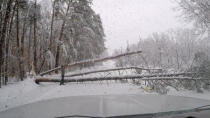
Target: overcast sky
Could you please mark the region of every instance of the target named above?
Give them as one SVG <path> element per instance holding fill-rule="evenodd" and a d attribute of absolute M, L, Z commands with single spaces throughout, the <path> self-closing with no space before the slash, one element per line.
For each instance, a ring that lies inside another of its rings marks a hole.
<path fill-rule="evenodd" d="M 140 35 L 142 37 L 146 37 L 152 33 L 155 32 L 163 32 L 169 29 L 174 28 L 180 27 L 184 25 L 185 25 L 182 20 L 178 17 L 180 14 L 172 9 L 175 8 L 176 4 L 171 0 L 93 0 L 93 9 L 101 16 L 106 36 L 106 47 L 108 48 L 109 52 L 111 52 L 115 49 L 123 47 L 126 47 L 126 43 L 128 40 L 129 44 L 137 43 L 139 39 Z"/>

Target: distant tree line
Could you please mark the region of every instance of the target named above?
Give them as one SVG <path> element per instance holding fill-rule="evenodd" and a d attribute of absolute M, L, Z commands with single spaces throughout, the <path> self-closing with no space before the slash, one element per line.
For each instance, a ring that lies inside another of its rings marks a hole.
<path fill-rule="evenodd" d="M 129 43 L 126 49 L 119 49 L 115 51 L 115 53 L 119 53 L 122 51 L 137 50 L 141 50 L 144 52 L 140 55 L 136 55 L 136 56 L 131 58 L 127 57 L 116 60 L 116 65 L 119 66 L 137 66 L 135 65 L 144 66 L 150 68 L 161 68 L 166 70 L 181 71 L 186 71 L 196 66 L 201 65 L 202 62 L 209 60 L 210 54 L 210 42 L 209 38 L 210 36 L 206 36 L 206 37 L 198 35 L 195 30 L 189 29 L 178 29 L 174 30 L 169 30 L 168 32 L 162 33 L 155 33 L 150 36 L 146 38 L 140 38 L 137 44 L 129 45 Z"/>
<path fill-rule="evenodd" d="M 196 73 L 192 78 L 199 79 L 206 79 L 208 80 L 196 81 L 184 81 L 186 80 L 180 81 L 147 81 L 146 86 L 154 91 L 162 94 L 166 94 L 169 90 L 168 86 L 175 88 L 176 90 L 185 89 L 190 90 L 194 90 L 201 93 L 205 90 L 210 90 L 210 84 L 209 86 L 210 78 L 210 35 L 202 34 L 197 34 L 197 31 L 194 29 L 177 29 L 175 30 L 171 30 L 167 32 L 161 33 L 155 33 L 150 36 L 146 38 L 140 38 L 137 44 L 133 44 L 131 45 L 127 44 L 127 48 L 115 50 L 115 54 L 123 52 L 138 50 L 142 50 L 142 53 L 138 55 L 130 57 L 125 57 L 115 60 L 116 66 L 121 67 L 137 66 L 149 68 L 160 68 L 164 70 L 158 74 L 165 73 L 192 73 Z M 132 83 L 139 85 L 146 83 L 138 79 L 137 80 Z M 149 74 L 150 72 L 146 72 Z"/>
<path fill-rule="evenodd" d="M 61 64 L 73 62 L 82 60 L 87 59 L 95 58 L 99 56 L 105 50 L 104 41 L 105 41 L 104 36 L 105 36 L 101 20 L 99 15 L 95 13 L 91 7 L 92 0 L 42 0 L 41 2 L 37 2 L 37 0 L 1 0 L 0 3 L 0 87 L 2 84 L 7 84 L 9 77 L 16 77 L 22 80 L 25 78 L 27 73 L 31 71 L 32 67 L 34 67 L 34 70 L 37 74 L 41 72 L 61 65 Z"/>
<path fill-rule="evenodd" d="M 190 29 L 173 29 L 163 33 L 154 33 L 146 38 L 140 38 L 137 44 L 130 45 L 128 44 L 126 49 L 119 49 L 114 52 L 119 53 L 125 51 L 141 49 L 144 52 L 140 55 L 131 58 L 127 57 L 116 60 L 116 65 L 119 66 L 139 65 L 149 67 L 158 67 L 163 69 L 169 72 L 180 72 L 178 71 L 185 72 L 187 71 L 192 72 L 196 72 L 200 78 L 210 79 L 210 0 L 176 0 L 177 6 L 178 4 L 177 10 L 181 10 L 182 16 L 186 21 L 194 26 Z M 194 86 L 193 82 L 185 82 L 185 87 L 191 90 Z M 197 88 L 199 88 L 198 86 L 205 89 L 209 89 L 208 81 L 204 85 L 197 83 Z"/>

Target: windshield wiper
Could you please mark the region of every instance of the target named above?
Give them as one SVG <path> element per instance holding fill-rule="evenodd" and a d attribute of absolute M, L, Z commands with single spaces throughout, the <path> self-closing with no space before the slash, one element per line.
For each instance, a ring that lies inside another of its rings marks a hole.
<path fill-rule="evenodd" d="M 117 116 L 101 117 L 92 116 L 78 115 L 73 115 L 67 116 L 55 117 L 58 118 L 68 118 L 73 117 L 88 118 L 138 118 L 136 117 L 145 118 L 151 118 L 160 117 L 174 115 L 182 114 L 186 113 L 197 112 L 203 111 L 210 110 L 210 105 L 206 105 L 198 107 L 192 109 L 184 110 L 173 111 L 163 112 L 154 113 L 144 114 L 128 115 Z"/>

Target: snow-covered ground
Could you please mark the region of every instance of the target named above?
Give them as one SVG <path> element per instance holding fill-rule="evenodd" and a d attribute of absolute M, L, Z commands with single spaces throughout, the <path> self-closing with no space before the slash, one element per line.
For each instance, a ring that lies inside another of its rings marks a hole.
<path fill-rule="evenodd" d="M 94 95 L 125 94 L 157 94 L 155 93 L 148 93 L 146 92 L 138 86 L 132 84 L 126 83 L 106 82 L 102 82 L 70 83 L 63 85 L 65 86 L 60 86 L 59 83 L 44 83 L 39 85 L 35 84 L 34 80 L 29 78 L 25 80 L 25 81 L 9 85 L 4 87 L 0 89 L 0 111 L 1 111 L 17 106 L 42 100 L 68 96 Z M 198 98 L 205 99 L 209 99 L 210 101 L 210 92 L 205 92 L 201 94 L 191 91 L 179 91 L 179 92 L 171 90 L 168 95 L 185 96 Z"/>
<path fill-rule="evenodd" d="M 54 98 L 68 96 L 92 95 L 113 94 L 140 94 L 144 93 L 142 90 L 138 89 L 139 87 L 131 85 L 132 84 L 122 83 L 105 82 L 101 83 L 99 82 L 95 82 L 87 83 L 89 82 L 83 83 L 73 83 L 65 84 L 65 86 L 60 86 L 59 83 L 44 83 L 39 85 L 35 84 L 34 80 L 32 79 L 26 79 L 28 80 L 11 85 L 9 85 L 0 89 L 0 111 L 20 105 L 29 103 L 45 99 L 49 99 Z"/>
<path fill-rule="evenodd" d="M 0 111 L 1 111 L 18 106 L 42 100 L 56 98 L 61 97 L 72 96 L 93 95 L 98 95 L 129 94 L 158 94 L 156 93 L 149 93 L 147 92 L 139 86 L 129 83 L 125 83 L 113 81 L 96 82 L 74 83 L 67 83 L 63 86 L 60 86 L 59 83 L 40 83 L 40 85 L 35 84 L 34 79 L 30 78 L 29 78 L 21 82 L 7 85 L 0 89 Z M 194 91 L 178 91 L 171 89 L 170 90 L 167 95 L 184 96 L 205 99 L 210 100 L 210 92 L 206 91 L 203 92 L 205 93 L 197 93 Z M 106 66 L 111 66 L 107 64 Z M 103 69 L 105 68 L 107 67 L 103 67 Z"/>

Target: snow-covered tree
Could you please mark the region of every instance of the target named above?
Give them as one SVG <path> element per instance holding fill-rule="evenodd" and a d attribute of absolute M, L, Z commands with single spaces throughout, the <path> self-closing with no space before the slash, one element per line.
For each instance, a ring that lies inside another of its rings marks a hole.
<path fill-rule="evenodd" d="M 62 64 L 70 63 L 76 61 L 93 58 L 97 57 L 104 52 L 105 48 L 104 43 L 104 32 L 101 20 L 99 15 L 95 13 L 91 7 L 92 1 L 90 0 L 45 0 L 41 1 L 35 0 L 5 0 L 0 2 L 0 37 L 1 41 L 0 46 L 0 74 L 1 80 L 5 80 L 7 81 L 10 76 L 17 76 L 21 81 L 26 77 L 26 73 L 31 71 L 31 69 L 38 73 L 42 71 L 47 70 L 55 66 L 59 66 Z"/>
<path fill-rule="evenodd" d="M 193 22 L 196 27 L 197 28 L 201 29 L 203 31 L 207 31 L 209 34 L 210 24 L 210 1 L 208 0 L 177 0 L 178 3 L 185 17 L 188 21 Z"/>

